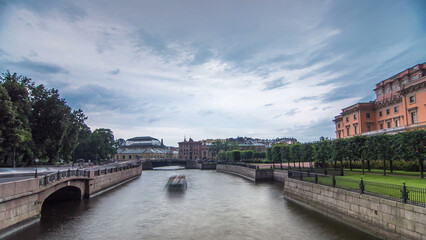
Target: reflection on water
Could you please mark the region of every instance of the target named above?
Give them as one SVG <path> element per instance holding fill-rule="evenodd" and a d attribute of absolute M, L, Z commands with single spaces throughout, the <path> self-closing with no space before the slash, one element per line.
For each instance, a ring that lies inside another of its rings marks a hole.
<path fill-rule="evenodd" d="M 352 228 L 323 216 L 284 199 L 281 183 L 255 183 L 242 178 L 213 171 L 189 170 L 172 170 L 168 171 L 144 171 L 141 178 L 93 198 L 81 201 L 65 202 L 52 206 L 43 211 L 40 222 L 10 236 L 6 239 L 193 239 L 351 239 L 374 239 L 369 236 Z M 170 175 L 185 174 L 188 184 L 188 189 L 184 192 L 170 192 L 163 188 Z"/>

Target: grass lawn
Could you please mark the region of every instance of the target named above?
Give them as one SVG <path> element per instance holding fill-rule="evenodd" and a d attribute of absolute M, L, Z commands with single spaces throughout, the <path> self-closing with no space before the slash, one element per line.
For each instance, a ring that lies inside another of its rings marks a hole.
<path fill-rule="evenodd" d="M 365 182 L 364 183 L 366 194 L 367 192 L 389 196 L 397 198 L 401 198 L 401 192 L 403 183 L 406 183 L 407 189 L 409 192 L 409 199 L 415 202 L 422 203 L 426 203 L 426 196 L 425 192 L 426 186 L 426 179 L 422 179 L 417 177 L 407 176 L 386 176 L 375 174 L 362 174 L 358 172 L 353 172 L 345 171 L 345 176 L 336 176 L 336 186 L 341 188 L 352 189 L 358 191 L 360 190 L 360 181 L 362 177 Z M 332 176 L 326 177 L 319 177 L 318 180 L 320 184 L 332 185 Z M 304 180 L 313 182 L 315 181 L 314 177 L 305 177 Z M 409 187 L 419 188 L 424 189 L 419 191 Z M 387 184 L 395 184 L 393 185 L 385 185 Z"/>
<path fill-rule="evenodd" d="M 403 185 L 405 182 L 407 187 L 408 186 L 420 188 L 425 188 L 426 190 L 426 179 L 421 179 L 420 177 L 406 176 L 398 176 L 392 175 L 394 176 L 387 175 L 387 176 L 376 174 L 363 174 L 359 172 L 350 171 L 346 171 L 344 172 L 345 176 L 339 176 L 338 178 L 352 179 L 356 180 L 360 180 L 362 177 L 364 181 L 369 181 L 382 183 L 386 183 L 399 185 Z"/>
<path fill-rule="evenodd" d="M 420 177 L 420 172 L 412 172 L 406 171 L 394 170 L 392 174 L 388 169 L 386 172 L 386 174 L 397 175 L 413 176 L 417 176 Z M 382 169 L 371 169 L 370 173 L 384 174 Z M 353 169 L 352 172 L 357 172 L 362 173 L 362 169 Z M 344 171 L 347 172 L 351 172 L 350 169 L 346 169 L 345 167 Z M 367 169 L 365 169 L 365 173 L 369 173 Z"/>

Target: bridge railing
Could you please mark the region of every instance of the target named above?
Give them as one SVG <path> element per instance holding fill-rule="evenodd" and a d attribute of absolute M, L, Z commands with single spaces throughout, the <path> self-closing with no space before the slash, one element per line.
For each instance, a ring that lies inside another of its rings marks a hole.
<path fill-rule="evenodd" d="M 141 163 L 139 162 L 135 163 L 127 164 L 123 164 L 118 166 L 105 168 L 103 169 L 99 169 L 95 171 L 94 172 L 94 176 L 98 176 L 103 175 L 110 173 L 121 171 L 134 168 L 140 167 Z"/>
<path fill-rule="evenodd" d="M 66 178 L 75 177 L 87 177 L 88 179 L 90 171 L 84 170 L 78 170 L 80 169 L 72 170 L 68 169 L 68 170 L 59 171 L 57 172 L 44 175 L 43 177 L 39 179 L 39 185 L 40 187 L 45 186 L 56 181 Z"/>

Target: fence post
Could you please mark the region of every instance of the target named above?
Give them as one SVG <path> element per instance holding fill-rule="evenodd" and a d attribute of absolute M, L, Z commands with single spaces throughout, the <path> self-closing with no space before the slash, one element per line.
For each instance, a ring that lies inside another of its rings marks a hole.
<path fill-rule="evenodd" d="M 336 186 L 336 182 L 335 175 L 333 175 L 332 178 L 332 186 L 335 187 Z"/>
<path fill-rule="evenodd" d="M 360 187 L 360 193 L 363 194 L 364 194 L 365 186 L 363 180 L 363 179 L 362 177 L 359 185 Z"/>
<path fill-rule="evenodd" d="M 318 176 L 319 175 L 315 174 L 315 184 L 318 184 Z"/>
<path fill-rule="evenodd" d="M 47 174 L 43 177 L 45 177 L 45 187 L 48 183 L 48 179 Z"/>
<path fill-rule="evenodd" d="M 309 178 L 310 176 L 310 171 L 308 169 L 307 174 Z"/>
<path fill-rule="evenodd" d="M 403 183 L 403 189 L 401 190 L 402 196 L 402 201 L 403 203 L 407 203 L 408 198 L 408 194 L 409 192 L 407 191 L 405 183 Z"/>
<path fill-rule="evenodd" d="M 301 169 L 299 169 L 300 179 L 301 180 L 303 180 L 303 178 Z"/>
<path fill-rule="evenodd" d="M 58 169 L 57 176 L 57 180 L 60 180 L 60 171 Z"/>
<path fill-rule="evenodd" d="M 67 174 L 68 179 L 70 176 L 70 169 L 68 169 Z"/>

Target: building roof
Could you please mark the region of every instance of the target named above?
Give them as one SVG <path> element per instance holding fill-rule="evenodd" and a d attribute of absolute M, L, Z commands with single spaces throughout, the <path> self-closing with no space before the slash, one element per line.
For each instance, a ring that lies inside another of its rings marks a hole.
<path fill-rule="evenodd" d="M 136 137 L 128 139 L 126 140 L 129 141 L 148 141 L 157 140 L 158 142 L 158 139 L 148 136 L 145 136 L 141 137 Z"/>

